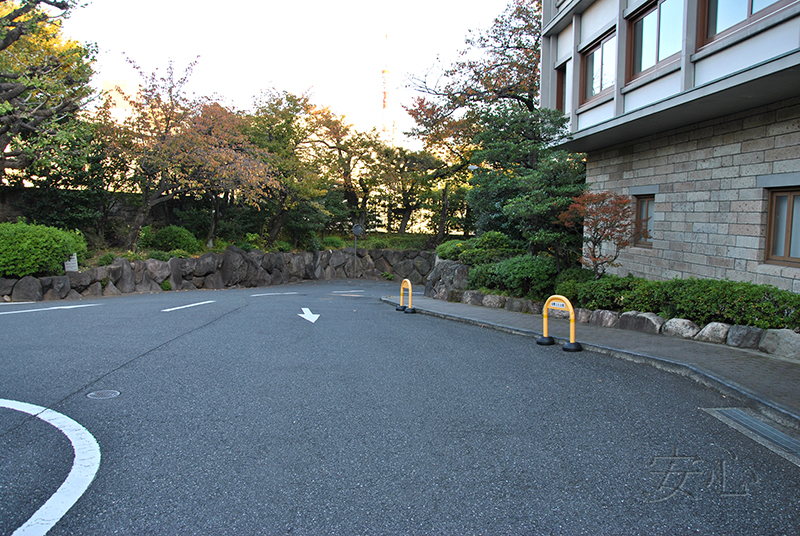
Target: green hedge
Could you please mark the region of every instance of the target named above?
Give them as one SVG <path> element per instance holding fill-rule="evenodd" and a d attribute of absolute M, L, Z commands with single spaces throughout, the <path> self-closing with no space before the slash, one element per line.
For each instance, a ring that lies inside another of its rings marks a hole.
<path fill-rule="evenodd" d="M 800 295 L 771 286 L 725 280 L 692 279 L 663 281 L 651 281 L 630 277 L 623 278 L 609 275 L 595 281 L 588 281 L 578 285 L 574 306 L 590 309 L 654 312 L 665 318 L 685 318 L 702 325 L 714 322 L 754 326 L 764 329 L 794 329 L 800 326 Z"/>
<path fill-rule="evenodd" d="M 526 254 L 517 256 L 497 263 L 479 265 L 470 270 L 468 287 L 472 289 L 488 288 L 502 291 L 518 297 L 527 297 L 533 299 L 545 299 L 553 293 L 553 285 L 557 270 L 555 260 L 549 257 L 540 257 Z"/>
<path fill-rule="evenodd" d="M 84 260 L 87 250 L 86 241 L 80 232 L 63 231 L 55 228 L 18 222 L 19 223 L 0 223 L 0 276 L 22 277 L 30 275 L 59 275 L 64 273 L 64 263 L 72 253 L 78 253 L 79 263 Z"/>
<path fill-rule="evenodd" d="M 143 248 L 150 248 L 162 251 L 183 250 L 192 254 L 197 252 L 199 248 L 198 241 L 191 232 L 182 227 L 171 225 L 155 231 L 151 226 L 144 227 L 140 233 L 140 243 Z"/>

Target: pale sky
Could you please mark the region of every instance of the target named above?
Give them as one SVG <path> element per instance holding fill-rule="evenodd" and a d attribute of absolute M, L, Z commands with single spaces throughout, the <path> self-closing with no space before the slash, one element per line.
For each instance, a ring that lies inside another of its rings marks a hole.
<path fill-rule="evenodd" d="M 241 110 L 251 110 L 254 99 L 269 87 L 298 94 L 309 91 L 314 104 L 326 106 L 360 130 L 381 129 L 383 122 L 383 69 L 388 65 L 388 128 L 395 124 L 397 144 L 404 145 L 401 134 L 414 124 L 400 106 L 411 103 L 414 92 L 406 88 L 408 75 L 422 76 L 436 65 L 439 57 L 446 66 L 458 56 L 469 30 L 484 30 L 504 11 L 508 0 L 457 1 L 453 0 L 408 0 L 390 3 L 377 0 L 312 0 L 278 1 L 139 0 L 130 3 L 117 0 L 91 0 L 88 6 L 77 9 L 63 27 L 64 36 L 83 42 L 95 42 L 99 49 L 95 86 L 101 89 L 104 81 L 127 81 L 133 89 L 140 80 L 124 59 L 129 56 L 147 73 L 164 70 L 171 59 L 178 74 L 200 56 L 188 88 L 198 96 L 218 96 L 221 102 Z"/>

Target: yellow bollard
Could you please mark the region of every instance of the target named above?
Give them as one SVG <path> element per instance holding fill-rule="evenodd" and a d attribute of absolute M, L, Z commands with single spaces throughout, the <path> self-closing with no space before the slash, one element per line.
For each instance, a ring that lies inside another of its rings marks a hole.
<path fill-rule="evenodd" d="M 396 308 L 397 311 L 402 311 L 408 314 L 412 314 L 416 313 L 412 306 L 412 286 L 410 280 L 404 279 L 401 285 L 400 300 L 400 304 Z M 403 306 L 403 294 L 405 288 L 408 288 L 408 307 Z"/>
<path fill-rule="evenodd" d="M 571 303 L 566 297 L 558 295 L 552 295 L 545 303 L 543 310 L 543 336 L 537 340 L 537 344 L 542 345 L 551 345 L 555 343 L 554 339 L 548 335 L 548 310 L 551 308 L 570 311 L 570 342 L 565 344 L 562 349 L 565 351 L 574 352 L 582 351 L 582 346 L 575 341 L 575 314 L 574 309 Z"/>

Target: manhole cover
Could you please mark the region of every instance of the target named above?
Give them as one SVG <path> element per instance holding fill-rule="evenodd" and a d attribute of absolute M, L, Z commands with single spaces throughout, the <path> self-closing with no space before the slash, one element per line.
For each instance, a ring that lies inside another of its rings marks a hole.
<path fill-rule="evenodd" d="M 110 390 L 102 390 L 98 391 L 92 392 L 87 395 L 88 398 L 93 399 L 107 399 L 114 398 L 120 395 L 120 391 Z"/>

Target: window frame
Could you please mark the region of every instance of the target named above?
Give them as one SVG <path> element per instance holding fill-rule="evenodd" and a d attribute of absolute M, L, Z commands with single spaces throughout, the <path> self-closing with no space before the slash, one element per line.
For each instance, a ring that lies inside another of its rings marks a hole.
<path fill-rule="evenodd" d="M 648 226 L 646 222 L 648 219 L 652 224 L 652 219 L 655 214 L 655 194 L 632 195 L 635 205 L 634 228 L 634 235 L 633 246 L 638 247 L 653 248 L 653 242 L 652 233 L 647 233 L 649 236 L 642 236 L 641 229 L 646 230 Z M 646 216 L 647 210 L 643 216 L 640 208 L 641 201 L 653 206 L 653 216 Z"/>
<path fill-rule="evenodd" d="M 556 68 L 556 110 L 557 110 L 565 114 L 567 113 L 566 106 L 567 99 L 566 98 L 566 93 L 569 89 L 567 86 L 567 69 L 566 63 Z"/>
<path fill-rule="evenodd" d="M 800 214 L 794 215 L 794 197 L 800 197 L 800 187 L 789 187 L 785 188 L 777 188 L 768 190 L 769 195 L 767 219 L 768 223 L 765 257 L 765 262 L 776 264 L 792 266 L 800 266 L 800 257 L 790 257 L 791 250 L 792 226 L 795 217 L 800 218 Z M 776 199 L 782 194 L 788 195 L 786 218 L 784 233 L 784 255 L 780 256 L 773 254 L 775 235 L 775 209 Z"/>
<path fill-rule="evenodd" d="M 618 37 L 615 29 L 606 33 L 581 52 L 580 85 L 580 106 L 602 98 L 614 91 L 616 83 L 616 78 L 618 67 L 616 60 L 618 42 L 613 51 L 614 65 L 615 67 L 611 85 L 605 88 L 601 87 L 599 92 L 587 97 L 586 93 L 588 78 L 587 68 L 588 66 L 587 58 L 597 51 L 601 51 L 601 66 L 602 64 L 602 52 L 603 46 L 611 40 Z M 600 77 L 602 82 L 603 75 L 601 71 Z"/>
<path fill-rule="evenodd" d="M 766 17 L 788 5 L 793 3 L 797 0 L 780 0 L 754 13 L 752 12 L 753 0 L 747 0 L 748 5 L 747 10 L 748 15 L 740 22 L 716 34 L 709 35 L 709 14 L 711 2 L 720 0 L 701 0 L 698 4 L 699 10 L 697 24 L 698 22 L 698 29 L 697 34 L 700 47 L 720 40 L 732 34 L 753 23 Z"/>
<path fill-rule="evenodd" d="M 639 8 L 627 18 L 628 32 L 628 37 L 626 45 L 626 81 L 631 82 L 679 59 L 681 53 L 681 49 L 667 57 L 659 61 L 658 54 L 661 38 L 660 29 L 661 5 L 667 0 L 655 0 L 645 4 Z M 634 74 L 635 48 L 635 24 L 642 20 L 653 12 L 657 12 L 656 25 L 656 60 L 655 64 Z M 706 3 L 710 0 L 704 0 Z M 683 16 L 686 16 L 685 11 Z"/>

